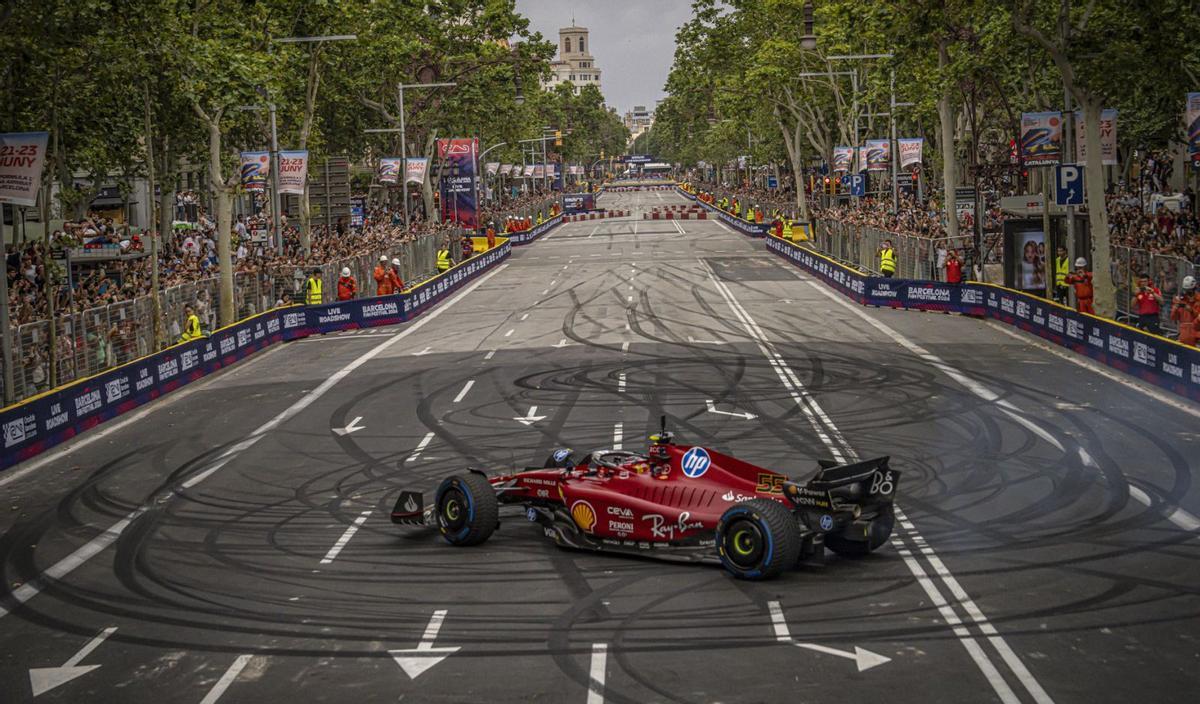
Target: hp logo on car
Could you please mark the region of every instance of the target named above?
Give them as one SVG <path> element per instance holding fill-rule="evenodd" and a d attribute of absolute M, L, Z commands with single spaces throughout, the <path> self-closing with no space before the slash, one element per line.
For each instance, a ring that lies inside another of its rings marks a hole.
<path fill-rule="evenodd" d="M 681 467 L 684 474 L 690 478 L 697 478 L 705 474 L 711 463 L 711 459 L 706 450 L 700 447 L 693 447 L 684 454 L 681 460 Z"/>
<path fill-rule="evenodd" d="M 821 530 L 826 531 L 830 531 L 833 527 L 833 517 L 828 514 L 823 514 L 820 519 L 820 526 Z"/>

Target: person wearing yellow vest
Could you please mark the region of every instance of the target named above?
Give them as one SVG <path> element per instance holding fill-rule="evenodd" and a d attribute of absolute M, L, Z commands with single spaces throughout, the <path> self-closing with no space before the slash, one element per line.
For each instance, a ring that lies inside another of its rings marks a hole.
<path fill-rule="evenodd" d="M 1067 249 L 1061 246 L 1057 248 L 1056 255 L 1054 262 L 1055 268 L 1054 291 L 1054 300 L 1063 305 L 1067 305 L 1069 301 L 1069 289 L 1066 280 L 1067 276 L 1071 273 Z"/>
<path fill-rule="evenodd" d="M 448 246 L 442 246 L 437 253 L 437 271 L 440 273 L 447 271 L 450 267 L 450 254 Z"/>
<path fill-rule="evenodd" d="M 203 336 L 199 319 L 191 305 L 185 305 L 185 312 L 186 318 L 183 332 L 180 339 L 181 343 L 199 339 Z"/>
<path fill-rule="evenodd" d="M 782 238 L 789 240 L 793 240 L 793 231 L 792 224 L 790 219 L 784 219 L 783 223 L 782 234 Z"/>
<path fill-rule="evenodd" d="M 323 283 L 320 269 L 313 269 L 305 284 L 305 305 L 319 305 L 323 303 Z"/>
<path fill-rule="evenodd" d="M 890 278 L 896 273 L 896 255 L 891 240 L 885 240 L 879 251 L 880 261 L 880 270 L 883 277 Z"/>

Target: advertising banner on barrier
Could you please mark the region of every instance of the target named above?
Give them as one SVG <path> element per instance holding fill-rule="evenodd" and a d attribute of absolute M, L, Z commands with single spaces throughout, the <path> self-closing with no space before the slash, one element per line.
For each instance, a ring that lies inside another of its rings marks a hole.
<path fill-rule="evenodd" d="M 595 209 L 595 195 L 590 193 L 580 193 L 578 194 L 565 194 L 562 196 L 563 200 L 563 208 L 566 213 L 579 213 L 589 211 Z"/>
<path fill-rule="evenodd" d="M 1101 111 L 1100 124 L 1100 134 L 1102 158 L 1102 164 L 1108 166 L 1117 166 L 1117 125 L 1118 111 L 1114 109 L 1105 109 Z M 1076 158 L 1075 162 L 1080 165 L 1085 165 L 1087 160 L 1086 127 L 1082 112 L 1076 110 L 1074 117 Z"/>
<path fill-rule="evenodd" d="M 400 323 L 415 317 L 497 264 L 511 253 L 511 244 L 506 242 L 403 294 L 313 306 L 298 306 L 276 309 L 218 331 L 208 337 L 171 348 L 4 410 L 0 415 L 3 443 L 0 470 L 40 453 L 103 422 L 234 363 L 274 343 L 343 330 Z"/>
<path fill-rule="evenodd" d="M 1036 296 L 993 285 L 971 283 L 952 285 L 941 282 L 902 280 L 866 276 L 810 249 L 776 237 L 768 237 L 768 250 L 784 257 L 856 302 L 867 305 L 929 311 L 941 311 L 991 317 L 1093 358 L 1108 366 L 1200 402 L 1200 350 L 1114 322 L 1083 314 Z"/>
<path fill-rule="evenodd" d="M 924 138 L 902 138 L 897 140 L 899 152 L 899 165 L 900 169 L 907 169 L 911 166 L 920 166 L 922 162 Z"/>
<path fill-rule="evenodd" d="M 403 161 L 400 157 L 385 157 L 380 159 L 378 174 L 378 179 L 380 183 L 387 184 L 395 184 L 399 182 L 401 168 Z"/>
<path fill-rule="evenodd" d="M 886 139 L 881 139 L 877 140 L 867 140 L 865 148 L 866 152 L 867 170 L 872 171 L 887 171 L 890 167 L 891 154 L 890 153 L 890 141 Z"/>
<path fill-rule="evenodd" d="M 48 132 L 0 133 L 0 203 L 7 203 L 19 206 L 35 206 L 47 150 Z"/>
<path fill-rule="evenodd" d="M 279 193 L 284 194 L 304 195 L 307 174 L 308 156 L 307 150 L 298 150 L 294 151 L 279 151 Z"/>
<path fill-rule="evenodd" d="M 270 160 L 268 152 L 263 151 L 259 152 L 241 152 L 241 184 L 246 191 L 265 191 L 270 171 Z"/>
<path fill-rule="evenodd" d="M 854 158 L 854 147 L 835 147 L 833 151 L 833 158 L 832 169 L 834 173 L 845 173 L 849 172 Z"/>
<path fill-rule="evenodd" d="M 769 223 L 751 223 L 737 217 L 733 216 L 717 207 L 701 201 L 696 201 L 709 212 L 715 214 L 718 219 L 745 235 L 753 237 L 765 237 L 772 227 Z"/>
<path fill-rule="evenodd" d="M 529 244 L 556 227 L 562 222 L 562 215 L 558 215 L 548 220 L 543 223 L 525 231 L 509 233 L 505 235 L 513 245 L 522 245 Z"/>
<path fill-rule="evenodd" d="M 1060 112 L 1040 112 L 1038 113 L 1023 113 L 1021 122 L 1020 149 L 1022 162 L 1027 166 L 1055 165 L 1061 161 L 1062 149 L 1062 117 Z"/>

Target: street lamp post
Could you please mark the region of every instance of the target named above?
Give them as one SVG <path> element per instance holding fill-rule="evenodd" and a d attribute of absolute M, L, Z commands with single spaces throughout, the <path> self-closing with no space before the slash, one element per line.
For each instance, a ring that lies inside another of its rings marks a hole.
<path fill-rule="evenodd" d="M 399 110 L 399 129 L 401 140 L 401 158 L 405 173 L 402 177 L 403 209 L 406 233 L 410 226 L 410 211 L 408 199 L 407 178 L 407 147 L 405 127 L 405 113 L 404 90 L 409 89 L 447 87 L 454 87 L 458 84 L 454 82 L 447 82 L 443 83 L 400 84 L 398 88 Z"/>

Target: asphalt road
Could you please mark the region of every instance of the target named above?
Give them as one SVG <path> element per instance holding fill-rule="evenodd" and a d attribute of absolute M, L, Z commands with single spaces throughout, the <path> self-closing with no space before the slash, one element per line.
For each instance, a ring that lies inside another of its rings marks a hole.
<path fill-rule="evenodd" d="M 57 452 L 33 473 L 0 475 L 0 562 L 6 591 L 0 612 L 0 701 L 67 702 L 746 702 L 1193 702 L 1200 687 L 1200 521 L 1198 409 L 1095 372 L 993 324 L 952 316 L 859 308 L 836 297 L 753 241 L 711 221 L 644 221 L 643 209 L 682 200 L 669 192 L 604 196 L 603 205 L 634 210 L 633 218 L 572 223 L 514 254 L 507 264 L 415 324 L 311 339 L 278 347 L 107 427 L 84 447 Z M 664 413 L 682 443 L 706 444 L 803 479 L 821 458 L 890 454 L 899 471 L 902 523 L 890 546 L 864 561 L 829 559 L 766 583 L 737 582 L 715 568 L 561 551 L 518 515 L 481 548 L 453 549 L 432 533 L 392 526 L 387 514 L 401 488 L 427 489 L 466 466 L 495 469 L 538 463 L 556 446 L 641 448 Z"/>

